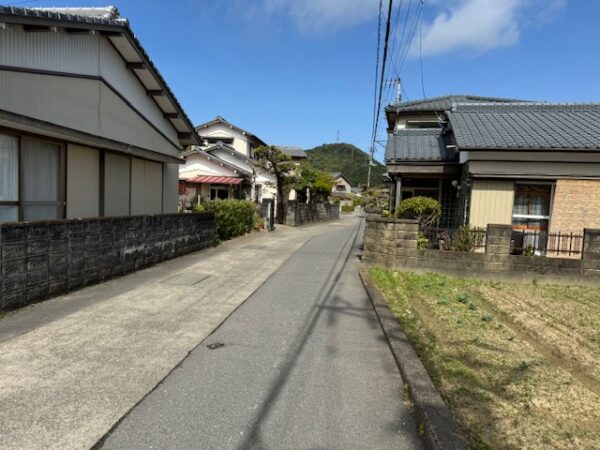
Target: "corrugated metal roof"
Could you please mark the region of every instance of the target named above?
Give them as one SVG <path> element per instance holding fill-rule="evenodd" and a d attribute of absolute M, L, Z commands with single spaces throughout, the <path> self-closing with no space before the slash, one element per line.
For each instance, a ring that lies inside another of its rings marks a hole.
<path fill-rule="evenodd" d="M 457 146 L 461 149 L 549 149 L 600 150 L 600 104 L 516 103 L 455 103 L 448 115 Z"/>
<path fill-rule="evenodd" d="M 232 177 L 218 176 L 206 176 L 202 175 L 186 181 L 190 183 L 194 183 L 217 184 L 224 184 L 237 185 L 243 183 L 243 178 Z"/>
<path fill-rule="evenodd" d="M 386 162 L 401 161 L 456 161 L 456 155 L 454 151 L 448 149 L 443 134 L 443 128 L 425 128 L 421 129 L 407 129 L 399 130 L 392 134 L 388 134 L 388 139 L 386 147 L 385 158 Z"/>

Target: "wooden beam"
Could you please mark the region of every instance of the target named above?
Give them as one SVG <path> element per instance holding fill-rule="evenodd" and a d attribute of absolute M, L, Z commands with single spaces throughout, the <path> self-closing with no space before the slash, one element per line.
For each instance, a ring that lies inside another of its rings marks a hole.
<path fill-rule="evenodd" d="M 166 119 L 175 119 L 179 118 L 179 113 L 175 112 L 176 113 L 164 113 L 163 116 Z"/>
<path fill-rule="evenodd" d="M 146 67 L 146 65 L 142 62 L 126 62 L 126 68 L 130 70 L 143 69 L 147 68 Z"/>
<path fill-rule="evenodd" d="M 150 96 L 154 97 L 157 96 L 164 96 L 165 94 L 164 90 L 159 89 L 157 90 L 147 90 L 147 95 Z"/>

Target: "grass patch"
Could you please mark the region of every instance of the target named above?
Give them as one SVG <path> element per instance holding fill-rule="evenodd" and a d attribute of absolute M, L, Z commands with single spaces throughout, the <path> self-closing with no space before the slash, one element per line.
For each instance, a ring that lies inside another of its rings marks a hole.
<path fill-rule="evenodd" d="M 372 267 L 370 274 L 382 291 L 391 309 L 403 327 L 437 387 L 465 430 L 473 448 L 486 449 L 548 448 L 548 442 L 554 448 L 600 448 L 600 303 L 600 290 L 596 288 L 526 284 L 453 278 L 435 274 L 400 273 Z"/>

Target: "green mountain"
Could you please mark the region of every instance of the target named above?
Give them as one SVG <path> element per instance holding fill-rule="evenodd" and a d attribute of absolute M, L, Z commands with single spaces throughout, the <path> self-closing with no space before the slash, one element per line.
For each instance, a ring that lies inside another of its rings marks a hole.
<path fill-rule="evenodd" d="M 352 144 L 342 143 L 335 144 L 325 144 L 306 151 L 309 160 L 315 168 L 329 172 L 342 172 L 345 177 L 350 181 L 352 186 L 367 186 L 369 156 L 364 152 Z M 371 175 L 371 186 L 377 186 L 383 184 L 383 175 L 386 171 L 385 166 L 374 160 Z"/>

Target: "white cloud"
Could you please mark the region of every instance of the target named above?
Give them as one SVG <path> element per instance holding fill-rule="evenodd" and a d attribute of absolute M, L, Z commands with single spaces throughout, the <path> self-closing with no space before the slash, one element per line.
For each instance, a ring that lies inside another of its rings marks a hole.
<path fill-rule="evenodd" d="M 453 51 L 463 51 L 484 52 L 492 49 L 511 46 L 518 42 L 523 26 L 546 19 L 565 6 L 566 0 L 456 0 L 444 2 L 445 7 L 430 24 L 423 24 L 422 37 L 422 51 L 424 56 L 445 53 Z M 419 50 L 419 34 L 417 29 L 412 45 L 411 55 L 415 56 Z"/>
<path fill-rule="evenodd" d="M 297 29 L 304 34 L 335 32 L 340 29 L 351 27 L 373 19 L 378 13 L 378 0 L 260 0 L 256 6 L 255 13 L 263 12 L 268 15 L 281 14 L 287 15 Z"/>

